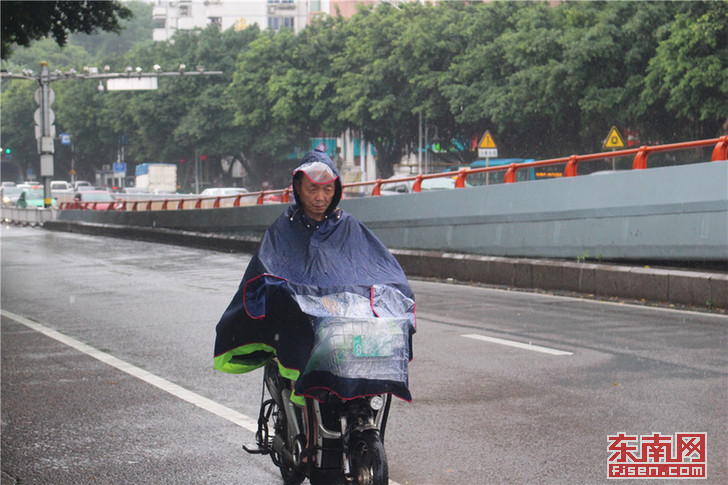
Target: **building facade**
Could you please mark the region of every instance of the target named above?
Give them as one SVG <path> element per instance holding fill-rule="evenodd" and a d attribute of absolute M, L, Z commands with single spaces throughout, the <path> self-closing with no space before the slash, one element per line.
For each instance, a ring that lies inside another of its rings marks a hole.
<path fill-rule="evenodd" d="M 297 32 L 304 28 L 312 18 L 322 15 L 340 15 L 348 17 L 354 14 L 358 5 L 380 3 L 376 0 L 156 0 L 153 9 L 154 29 L 152 38 L 156 41 L 168 41 L 177 30 L 192 30 L 196 28 L 205 28 L 210 25 L 214 25 L 224 31 L 231 27 L 241 30 L 256 23 L 262 30 L 269 28 L 276 31 L 286 28 L 292 28 Z"/>

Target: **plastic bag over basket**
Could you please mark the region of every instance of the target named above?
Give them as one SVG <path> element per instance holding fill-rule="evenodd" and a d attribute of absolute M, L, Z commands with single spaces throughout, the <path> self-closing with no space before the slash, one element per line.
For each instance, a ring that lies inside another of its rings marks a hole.
<path fill-rule="evenodd" d="M 406 382 L 409 357 L 408 341 L 409 337 L 409 320 L 402 318 L 369 318 L 327 317 L 321 319 L 316 326 L 314 347 L 305 371 L 325 371 L 339 377 L 353 379 L 388 380 Z"/>
<path fill-rule="evenodd" d="M 323 392 L 331 391 L 345 399 L 374 394 L 392 393 L 406 400 L 412 400 L 408 388 L 408 364 L 411 357 L 410 345 L 414 322 L 413 314 L 401 311 L 414 303 L 393 289 L 383 301 L 389 302 L 386 309 L 380 307 L 377 313 L 403 316 L 375 316 L 371 309 L 375 307 L 369 299 L 352 293 L 339 293 L 322 297 L 307 296 L 298 300 L 301 309 L 309 315 L 314 329 L 314 344 L 304 372 L 296 385 L 296 392 L 316 397 Z M 397 293 L 407 301 L 393 301 Z M 344 310 L 345 315 L 337 314 L 340 310 Z"/>

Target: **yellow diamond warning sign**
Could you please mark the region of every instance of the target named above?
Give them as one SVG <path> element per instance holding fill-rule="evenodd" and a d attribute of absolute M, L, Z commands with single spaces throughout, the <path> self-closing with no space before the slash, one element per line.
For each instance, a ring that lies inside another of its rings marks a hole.
<path fill-rule="evenodd" d="M 620 148 L 624 148 L 625 144 L 619 132 L 615 126 L 612 127 L 604 143 L 604 148 L 614 148 L 612 149 Z"/>
<path fill-rule="evenodd" d="M 489 131 L 486 131 L 481 140 L 478 146 L 478 148 L 491 148 L 489 149 L 497 148 L 495 143 Z"/>

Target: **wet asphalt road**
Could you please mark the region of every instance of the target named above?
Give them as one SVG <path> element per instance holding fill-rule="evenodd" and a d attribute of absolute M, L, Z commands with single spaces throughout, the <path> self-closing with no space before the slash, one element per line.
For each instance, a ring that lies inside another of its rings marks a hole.
<path fill-rule="evenodd" d="M 280 484 L 279 475 L 267 457 L 246 455 L 239 446 L 254 439 L 248 424 L 257 417 L 263 372 L 231 376 L 212 370 L 214 327 L 237 287 L 249 257 L 171 246 L 2 226 L 2 484 Z M 608 436 L 622 432 L 633 434 L 707 432 L 707 483 L 728 483 L 728 321 L 725 316 L 627 305 L 425 281 L 411 281 L 417 298 L 418 332 L 415 336 L 415 358 L 409 369 L 413 403 L 395 401 L 385 439 L 391 479 L 400 484 L 565 483 L 607 483 Z"/>

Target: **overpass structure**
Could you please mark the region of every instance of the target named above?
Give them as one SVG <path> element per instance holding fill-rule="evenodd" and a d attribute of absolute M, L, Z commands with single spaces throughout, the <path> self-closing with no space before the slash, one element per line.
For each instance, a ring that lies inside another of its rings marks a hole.
<path fill-rule="evenodd" d="M 620 171 L 543 180 L 470 187 L 386 196 L 343 199 L 339 207 L 355 215 L 383 240 L 410 274 L 515 287 L 571 291 L 607 297 L 620 297 L 712 307 L 728 308 L 728 162 L 725 155 L 728 137 L 719 138 L 711 161 L 666 167 Z M 253 251 L 266 227 L 282 212 L 281 204 L 260 204 L 219 207 L 204 209 L 169 208 L 166 201 L 149 202 L 120 210 L 62 210 L 49 228 L 194 244 L 228 250 Z M 645 262 L 653 265 L 697 262 L 727 268 L 711 272 L 644 268 Z M 634 164 L 644 164 L 646 157 L 638 152 Z M 375 193 L 382 181 L 376 181 Z"/>

